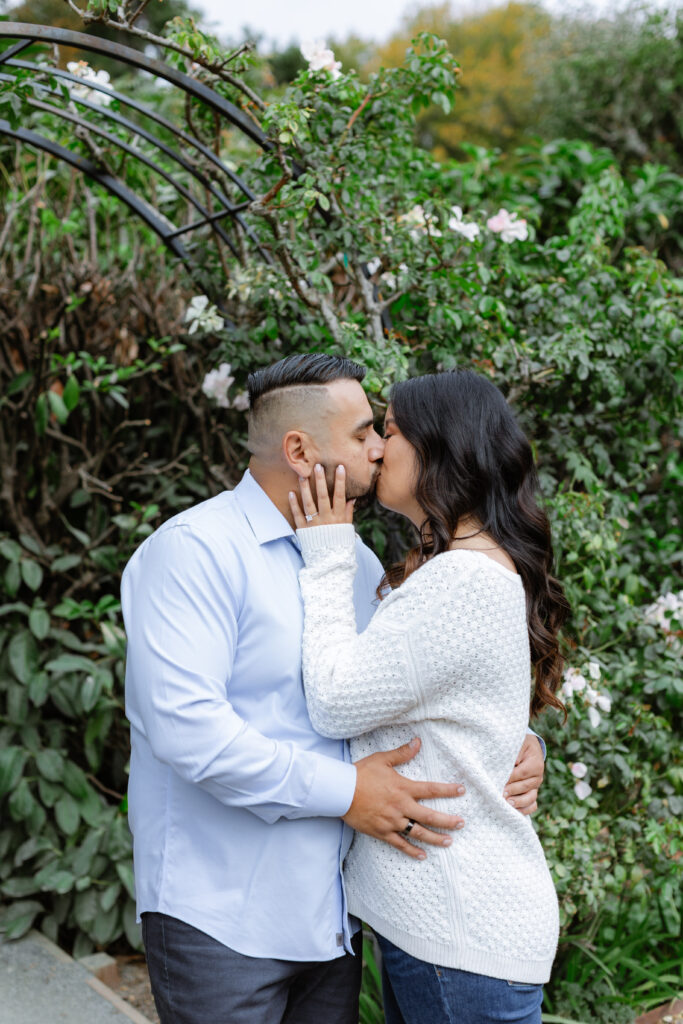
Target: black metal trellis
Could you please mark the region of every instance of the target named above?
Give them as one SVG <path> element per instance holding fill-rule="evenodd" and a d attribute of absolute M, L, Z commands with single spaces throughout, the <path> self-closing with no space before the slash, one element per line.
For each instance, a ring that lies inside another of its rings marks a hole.
<path fill-rule="evenodd" d="M 61 91 L 42 85 L 42 99 L 27 99 L 28 106 L 74 124 L 76 130 L 100 137 L 127 157 L 143 163 L 174 188 L 192 210 L 194 219 L 176 226 L 146 199 L 139 196 L 119 174 L 31 129 L 13 126 L 0 118 L 0 133 L 51 155 L 77 169 L 122 201 L 158 235 L 169 251 L 185 265 L 194 279 L 202 282 L 204 275 L 190 248 L 180 238 L 206 227 L 239 258 L 240 252 L 237 235 L 233 237 L 223 227 L 227 218 L 267 263 L 272 260 L 243 216 L 254 196 L 247 184 L 204 143 L 137 99 L 57 67 L 46 67 L 19 58 L 20 53 L 36 42 L 58 44 L 107 57 L 145 71 L 181 90 L 186 96 L 199 99 L 223 121 L 238 130 L 265 151 L 272 147 L 263 132 L 246 114 L 208 86 L 158 60 L 118 43 L 83 33 L 49 26 L 0 22 L 0 38 L 18 40 L 0 53 L 0 81 L 10 82 L 16 79 L 9 69 L 26 70 L 37 76 L 45 74 L 88 91 L 103 93 L 161 127 L 191 152 L 182 153 L 156 134 L 120 112 L 71 92 L 69 108 L 43 101 L 49 97 L 64 102 Z M 172 170 L 134 144 L 134 140 L 142 140 L 172 162 Z M 102 122 L 130 132 L 131 141 L 125 141 L 105 127 Z M 203 202 L 190 190 L 188 178 L 199 185 L 207 195 Z M 86 120 L 76 109 L 97 112 L 97 120 Z M 214 174 L 210 177 L 195 161 L 202 159 Z M 229 189 L 238 193 L 237 201 L 228 196 Z M 205 291 L 210 295 L 211 284 L 204 280 Z M 217 183 L 222 177 L 226 185 Z"/>
<path fill-rule="evenodd" d="M 89 92 L 102 93 L 166 131 L 176 142 L 173 146 L 132 118 L 71 91 L 67 108 L 43 99 L 65 100 L 61 91 L 41 82 L 42 99 L 30 98 L 25 101 L 34 110 L 46 112 L 74 125 L 76 130 L 100 137 L 125 156 L 143 163 L 170 185 L 198 216 L 184 224 L 174 224 L 147 200 L 136 193 L 118 173 L 31 129 L 14 126 L 0 118 L 0 134 L 44 152 L 75 168 L 115 196 L 153 230 L 176 259 L 180 260 L 203 291 L 222 309 L 222 298 L 194 255 L 192 246 L 184 244 L 181 238 L 205 227 L 239 259 L 243 256 L 241 242 L 246 239 L 265 264 L 274 262 L 269 251 L 263 246 L 244 217 L 250 204 L 257 198 L 242 178 L 202 141 L 134 97 L 65 70 L 20 59 L 20 54 L 34 43 L 58 44 L 103 56 L 144 71 L 179 89 L 185 96 L 201 100 L 223 122 L 238 130 L 265 152 L 273 147 L 260 128 L 248 115 L 205 84 L 163 62 L 116 42 L 79 32 L 49 26 L 0 22 L 0 39 L 18 40 L 0 53 L 0 82 L 17 81 L 11 70 L 28 71 L 35 76 L 46 75 Z M 104 127 L 101 121 L 128 131 L 132 140 L 142 140 L 159 154 L 163 154 L 177 170 L 172 171 L 130 141 L 126 141 Z M 199 199 L 187 185 L 191 181 L 202 187 L 215 206 Z M 391 331 L 390 311 L 382 309 L 381 318 L 385 332 Z M 97 113 L 97 119 L 88 120 L 75 110 Z M 234 228 L 233 236 L 223 227 L 228 219 Z M 371 276 L 365 263 L 360 268 L 366 279 Z M 238 192 L 237 201 L 228 197 L 229 189 Z M 293 162 L 293 175 L 297 176 L 301 169 Z M 185 153 L 174 147 L 180 143 L 185 147 Z M 319 209 L 323 221 L 330 215 Z M 186 175 L 186 183 L 179 179 L 178 173 Z M 377 298 L 377 285 L 372 286 Z"/>

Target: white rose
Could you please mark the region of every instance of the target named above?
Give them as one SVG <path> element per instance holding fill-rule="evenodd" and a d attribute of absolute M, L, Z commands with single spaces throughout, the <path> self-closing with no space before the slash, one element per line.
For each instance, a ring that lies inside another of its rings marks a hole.
<path fill-rule="evenodd" d="M 574 762 L 571 766 L 570 770 L 574 777 L 578 779 L 582 779 L 586 775 L 588 770 L 586 765 L 581 762 Z"/>
<path fill-rule="evenodd" d="M 480 234 L 480 228 L 476 223 L 463 221 L 463 212 L 460 207 L 455 206 L 451 208 L 452 216 L 448 222 L 449 229 L 472 241 Z"/>
<path fill-rule="evenodd" d="M 599 664 L 594 661 L 588 662 L 588 671 L 591 678 L 595 681 L 599 680 L 601 675 L 601 669 Z"/>
<path fill-rule="evenodd" d="M 600 724 L 601 718 L 600 714 L 596 708 L 592 706 L 588 708 L 588 717 L 591 724 L 594 729 Z"/>
<path fill-rule="evenodd" d="M 579 800 L 583 800 L 591 794 L 592 788 L 587 782 L 579 780 L 575 783 L 574 788 L 575 793 Z"/>
<path fill-rule="evenodd" d="M 233 400 L 232 407 L 240 411 L 244 411 L 248 410 L 250 405 L 249 400 L 248 392 L 242 391 L 237 394 Z"/>
<path fill-rule="evenodd" d="M 217 370 L 213 370 L 206 374 L 202 386 L 202 391 L 210 398 L 214 399 L 219 407 L 224 408 L 230 408 L 230 402 L 227 395 L 230 386 L 234 381 L 234 377 L 230 375 L 231 365 L 227 363 L 222 363 Z"/>

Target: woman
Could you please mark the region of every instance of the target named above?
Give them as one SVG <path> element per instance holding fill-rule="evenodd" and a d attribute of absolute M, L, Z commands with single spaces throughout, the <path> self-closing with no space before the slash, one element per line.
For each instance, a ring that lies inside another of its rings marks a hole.
<path fill-rule="evenodd" d="M 387 444 L 376 490 L 381 504 L 408 517 L 419 532 L 419 542 L 403 563 L 386 572 L 380 605 L 366 631 L 357 635 L 352 597 L 355 556 L 352 503 L 345 500 L 343 467 L 338 467 L 332 504 L 321 466 L 315 469 L 316 502 L 307 481 L 301 483 L 302 510 L 293 491 L 290 500 L 305 563 L 299 577 L 306 610 L 303 647 L 304 680 L 312 723 L 324 736 L 350 737 L 353 760 L 421 736 L 421 753 L 402 769 L 407 776 L 463 780 L 467 791 L 456 806 L 467 822 L 446 848 L 429 847 L 429 856 L 417 861 L 368 836 L 357 834 L 344 866 L 349 910 L 375 928 L 383 956 L 387 1024 L 488 1024 L 499 1021 L 540 1024 L 543 983 L 549 978 L 558 938 L 558 908 L 553 884 L 532 824 L 505 801 L 503 790 L 528 725 L 532 665 L 535 673 L 531 714 L 546 706 L 563 707 L 555 695 L 563 670 L 556 635 L 569 610 L 561 588 L 551 575 L 552 551 L 547 519 L 536 503 L 537 480 L 530 447 L 498 388 L 469 370 L 410 379 L 393 386 L 385 424 Z M 420 822 L 406 821 L 405 836 L 420 842 Z"/>

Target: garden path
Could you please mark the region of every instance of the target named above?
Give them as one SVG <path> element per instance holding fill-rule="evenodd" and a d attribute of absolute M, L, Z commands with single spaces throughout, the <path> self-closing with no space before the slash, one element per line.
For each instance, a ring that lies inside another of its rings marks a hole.
<path fill-rule="evenodd" d="M 150 1024 L 148 1019 L 40 933 L 33 931 L 20 940 L 0 943 L 0 1019 L 8 1024 L 130 1024 Z"/>

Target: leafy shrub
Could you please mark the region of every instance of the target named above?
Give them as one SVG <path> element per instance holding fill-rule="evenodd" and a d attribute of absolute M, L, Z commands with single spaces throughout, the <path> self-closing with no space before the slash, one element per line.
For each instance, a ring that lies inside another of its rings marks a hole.
<path fill-rule="evenodd" d="M 230 153 L 257 198 L 244 215 L 267 260 L 245 247 L 239 259 L 207 245 L 206 280 L 221 309 L 194 293 L 149 243 L 129 272 L 134 235 L 108 196 L 93 187 L 85 204 L 73 202 L 78 185 L 61 172 L 35 189 L 43 207 L 22 203 L 22 190 L 43 181 L 41 162 L 7 153 L 12 240 L 0 295 L 0 313 L 11 358 L 1 367 L 0 434 L 7 529 L 0 540 L 0 585 L 5 595 L 0 628 L 1 754 L 0 888 L 6 900 L 3 927 L 16 936 L 33 922 L 80 951 L 125 936 L 135 945 L 124 801 L 127 750 L 121 691 L 123 646 L 117 595 L 117 576 L 139 539 L 176 510 L 234 484 L 246 462 L 243 391 L 247 371 L 293 351 L 322 350 L 348 354 L 369 366 L 368 388 L 379 413 L 392 379 L 465 363 L 488 375 L 503 389 L 533 440 L 555 532 L 559 567 L 574 609 L 566 640 L 570 668 L 596 664 L 612 704 L 609 713 L 574 692 L 567 727 L 549 716 L 541 725 L 549 741 L 548 767 L 538 824 L 561 897 L 563 938 L 550 1004 L 617 1020 L 619 999 L 644 1007 L 670 994 L 670 971 L 654 969 L 674 957 L 682 777 L 672 725 L 682 706 L 675 621 L 663 631 L 647 610 L 660 594 L 681 589 L 678 508 L 682 282 L 648 248 L 665 244 L 651 228 L 680 178 L 643 171 L 647 195 L 623 178 L 608 153 L 581 143 L 528 147 L 512 168 L 479 149 L 468 163 L 437 164 L 413 143 L 414 118 L 426 105 L 456 100 L 457 67 L 442 42 L 426 35 L 415 42 L 402 67 L 379 72 L 370 82 L 306 69 L 259 113 L 274 146 L 262 154 L 236 140 Z M 360 527 L 386 560 L 396 556 L 405 537 L 392 520 L 366 513 Z M 577 998 L 574 986 L 589 962 L 599 964 L 603 984 Z M 207 65 L 203 39 L 175 27 L 176 39 Z M 211 118 L 192 122 L 207 144 L 225 145 Z M 36 272 L 22 255 L 36 231 L 42 232 Z M 72 260 L 63 266 L 64 214 L 68 215 Z M 217 85 L 235 100 L 246 95 L 213 73 Z M 376 999 L 368 987 L 365 1014 L 376 1017 Z M 91 251 L 97 233 L 107 241 L 104 251 Z"/>

